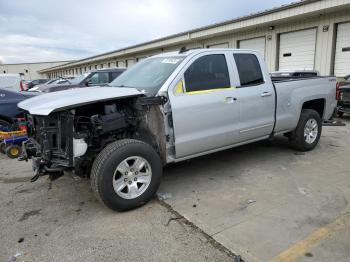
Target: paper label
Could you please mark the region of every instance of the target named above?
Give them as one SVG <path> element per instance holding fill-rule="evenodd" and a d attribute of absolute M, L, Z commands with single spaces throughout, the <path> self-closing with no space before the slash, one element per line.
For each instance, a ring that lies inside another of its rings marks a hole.
<path fill-rule="evenodd" d="M 165 59 L 161 62 L 163 63 L 172 64 L 176 64 L 181 60 L 179 59 L 174 59 L 166 58 L 168 59 Z"/>

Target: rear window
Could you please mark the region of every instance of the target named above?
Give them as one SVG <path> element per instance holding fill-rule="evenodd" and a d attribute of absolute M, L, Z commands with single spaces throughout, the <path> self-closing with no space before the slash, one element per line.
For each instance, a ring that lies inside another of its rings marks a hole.
<path fill-rule="evenodd" d="M 242 87 L 252 86 L 262 84 L 264 83 L 263 75 L 261 69 L 260 64 L 256 56 L 252 54 L 234 54 L 234 59 L 235 59 L 239 75 L 241 84 L 241 88 Z"/>

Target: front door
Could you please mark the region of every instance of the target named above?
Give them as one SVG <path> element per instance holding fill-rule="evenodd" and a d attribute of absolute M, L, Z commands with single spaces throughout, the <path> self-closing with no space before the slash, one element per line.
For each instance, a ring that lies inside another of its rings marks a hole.
<path fill-rule="evenodd" d="M 239 120 L 239 110 L 235 96 L 235 88 L 231 85 L 232 81 L 227 63 L 229 54 L 225 53 L 210 53 L 196 57 L 189 66 L 185 68 L 175 86 L 169 89 L 169 96 L 171 104 L 175 137 L 176 158 L 179 158 L 212 150 L 232 144 L 236 143 L 238 136 L 238 132 L 236 125 Z"/>

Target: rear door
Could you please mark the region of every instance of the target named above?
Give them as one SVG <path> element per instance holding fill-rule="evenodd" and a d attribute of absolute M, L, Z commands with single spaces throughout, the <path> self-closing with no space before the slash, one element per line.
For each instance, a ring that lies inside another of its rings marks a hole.
<path fill-rule="evenodd" d="M 232 63 L 232 57 L 230 57 L 230 52 L 208 52 L 199 55 L 194 58 L 184 67 L 168 91 L 172 109 L 172 113 L 175 138 L 176 158 L 179 158 L 212 150 L 236 143 L 238 138 L 237 122 L 239 121 L 239 109 L 235 97 L 235 89 L 234 87 L 237 83 L 232 74 L 232 68 L 228 66 L 228 62 Z"/>
<path fill-rule="evenodd" d="M 273 130 L 275 109 L 275 93 L 270 78 L 265 78 L 268 74 L 265 69 L 259 65 L 264 61 L 254 54 L 244 53 L 234 53 L 233 56 L 235 60 L 240 81 L 240 85 L 237 87 L 235 98 L 236 96 L 240 111 L 239 126 L 239 134 L 240 142 L 261 138 L 270 135 Z"/>

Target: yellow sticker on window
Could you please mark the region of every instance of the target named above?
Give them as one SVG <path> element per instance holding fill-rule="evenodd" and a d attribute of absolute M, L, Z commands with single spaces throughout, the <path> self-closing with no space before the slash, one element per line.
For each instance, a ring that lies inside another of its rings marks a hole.
<path fill-rule="evenodd" d="M 180 80 L 177 84 L 175 88 L 175 93 L 180 94 L 184 93 L 183 86 L 183 80 Z"/>

